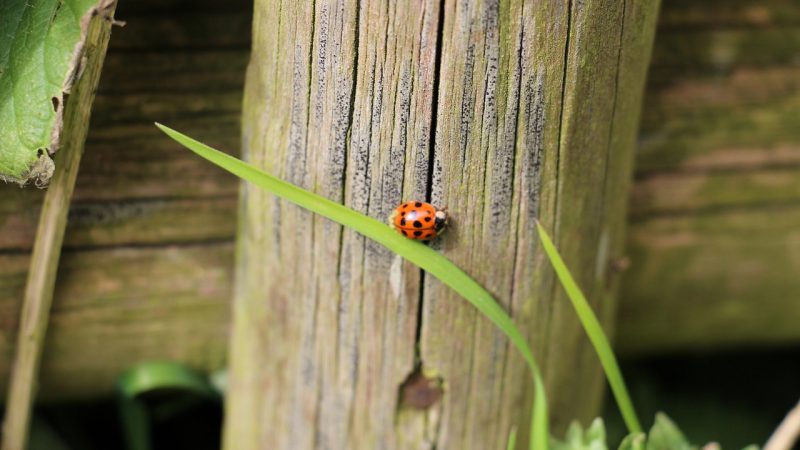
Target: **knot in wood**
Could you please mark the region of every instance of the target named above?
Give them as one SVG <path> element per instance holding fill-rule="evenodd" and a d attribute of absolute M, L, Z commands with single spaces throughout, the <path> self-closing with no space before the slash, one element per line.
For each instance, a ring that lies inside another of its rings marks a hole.
<path fill-rule="evenodd" d="M 421 372 L 417 370 L 408 377 L 400 387 L 400 406 L 404 407 L 423 410 L 429 408 L 437 403 L 443 395 L 443 380 L 439 377 L 427 377 Z"/>

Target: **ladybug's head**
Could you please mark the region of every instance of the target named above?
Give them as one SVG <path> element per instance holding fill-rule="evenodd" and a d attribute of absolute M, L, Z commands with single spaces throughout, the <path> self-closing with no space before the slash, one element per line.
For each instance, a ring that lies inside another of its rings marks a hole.
<path fill-rule="evenodd" d="M 446 211 L 442 210 L 436 210 L 434 217 L 434 227 L 437 232 L 439 232 L 447 226 L 448 222 L 448 216 Z"/>

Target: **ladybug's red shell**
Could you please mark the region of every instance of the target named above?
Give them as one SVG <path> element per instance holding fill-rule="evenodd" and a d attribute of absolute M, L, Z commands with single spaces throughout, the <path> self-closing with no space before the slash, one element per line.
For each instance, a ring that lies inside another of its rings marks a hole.
<path fill-rule="evenodd" d="M 411 239 L 427 241 L 434 238 L 442 232 L 447 223 L 447 214 L 442 210 L 437 210 L 435 207 L 428 203 L 417 201 L 409 201 L 400 205 L 395 209 L 390 218 L 390 223 L 392 227 L 405 236 Z"/>

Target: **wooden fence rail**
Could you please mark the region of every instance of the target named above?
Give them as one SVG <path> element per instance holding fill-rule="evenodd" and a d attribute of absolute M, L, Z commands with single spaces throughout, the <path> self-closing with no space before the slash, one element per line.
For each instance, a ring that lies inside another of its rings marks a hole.
<path fill-rule="evenodd" d="M 117 16 L 128 24 L 115 30 L 107 58 L 70 217 L 42 369 L 40 399 L 85 398 L 111 392 L 116 375 L 139 360 L 171 358 L 206 372 L 224 367 L 231 295 L 236 181 L 160 136 L 150 123 L 161 121 L 237 154 L 243 78 L 249 51 L 250 2 L 194 1 L 189 9 L 177 1 L 122 2 Z M 797 69 L 791 58 L 797 42 L 800 8 L 784 1 L 699 3 L 681 0 L 663 4 L 644 107 L 638 173 L 633 192 L 630 260 L 616 329 L 621 353 L 643 355 L 658 351 L 800 342 L 798 309 L 785 306 L 800 294 L 796 268 L 795 213 L 798 135 L 790 114 L 797 109 Z M 0 393 L 5 389 L 28 262 L 42 191 L 0 185 Z M 670 263 L 686 254 L 696 262 L 677 266 Z M 765 270 L 777 257 L 784 269 Z M 681 163 L 666 164 L 678 154 L 687 156 Z M 171 324 L 158 327 L 156 316 Z"/>

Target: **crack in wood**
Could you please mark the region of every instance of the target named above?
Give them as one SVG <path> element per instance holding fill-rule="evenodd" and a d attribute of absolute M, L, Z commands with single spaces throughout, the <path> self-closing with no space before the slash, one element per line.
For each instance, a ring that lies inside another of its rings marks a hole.
<path fill-rule="evenodd" d="M 576 334 L 561 325 L 568 324 L 565 309 L 533 297 L 553 290 L 536 249 L 535 220 L 543 209 L 560 214 L 568 210 L 563 195 L 575 196 L 571 178 L 589 153 L 574 151 L 590 133 L 574 120 L 576 73 L 585 90 L 594 68 L 579 67 L 575 46 L 589 46 L 589 31 L 574 23 L 578 8 L 600 8 L 594 3 L 530 5 L 525 2 L 431 0 L 408 9 L 391 2 L 315 0 L 312 55 L 302 54 L 310 79 L 303 78 L 305 100 L 294 96 L 297 40 L 307 49 L 308 10 L 295 25 L 294 12 L 283 11 L 284 21 L 261 14 L 271 28 L 278 22 L 279 45 L 274 43 L 275 34 L 255 33 L 275 54 L 276 81 L 269 81 L 271 59 L 264 60 L 262 82 L 277 106 L 266 104 L 268 114 L 250 113 L 248 121 L 267 119 L 255 140 L 273 136 L 273 153 L 279 165 L 305 164 L 290 175 L 309 182 L 315 190 L 381 220 L 405 194 L 428 199 L 438 206 L 451 206 L 458 225 L 433 245 L 482 282 L 528 329 L 535 342 L 550 334 L 567 337 L 557 347 L 573 350 Z M 276 266 L 268 272 L 289 283 L 289 287 L 271 286 L 276 292 L 257 306 L 259 317 L 286 318 L 261 331 L 264 345 L 285 333 L 296 351 L 259 359 L 256 369 L 279 374 L 275 381 L 256 375 L 265 384 L 255 400 L 261 407 L 259 420 L 241 419 L 265 425 L 260 438 L 275 434 L 279 447 L 296 437 L 300 447 L 402 448 L 401 441 L 431 448 L 453 445 L 484 448 L 527 408 L 519 398 L 530 399 L 525 369 L 500 333 L 438 282 L 360 236 L 313 218 L 312 230 L 300 215 L 284 206 L 280 219 L 281 256 L 270 262 L 256 252 L 248 262 Z M 447 393 L 423 414 L 411 415 L 399 407 L 401 384 L 418 367 L 436 367 L 447 382 Z M 289 407 L 292 431 L 284 437 L 286 419 L 263 406 L 265 401 Z M 303 105 L 305 130 L 294 130 L 297 104 Z M 306 387 L 283 392 L 275 386 L 291 385 L 293 375 Z M 297 148 L 296 132 L 305 132 L 306 149 Z M 313 285 L 304 284 L 296 274 L 306 272 L 313 276 Z M 544 332 L 542 326 L 548 314 L 559 320 Z M 257 286 L 259 271 L 253 265 L 251 284 Z M 298 435 L 301 426 L 317 429 L 305 436 Z M 344 5 L 356 5 L 358 18 L 353 28 L 353 9 Z M 571 169 L 569 181 L 558 172 Z M 562 395 L 562 403 L 576 400 Z M 470 426 L 481 422 L 481 432 Z M 591 228 L 592 220 L 578 223 Z"/>

